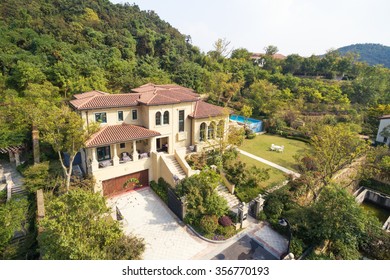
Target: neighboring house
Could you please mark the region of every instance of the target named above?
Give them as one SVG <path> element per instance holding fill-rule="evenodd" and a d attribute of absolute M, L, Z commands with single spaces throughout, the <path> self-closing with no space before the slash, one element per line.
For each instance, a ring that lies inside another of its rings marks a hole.
<path fill-rule="evenodd" d="M 110 94 L 99 91 L 93 91 L 74 95 L 74 99 L 70 101 L 70 105 L 79 112 L 87 125 L 92 122 L 101 122 L 101 129 L 86 144 L 86 148 L 81 151 L 81 167 L 85 173 L 93 175 L 96 180 L 95 190 L 105 195 L 110 195 L 122 191 L 125 182 L 131 178 L 137 178 L 142 186 L 149 185 L 150 180 L 158 180 L 161 176 L 172 185 L 179 179 L 192 175 L 195 171 L 190 168 L 184 158 L 187 151 L 201 150 L 206 146 L 217 144 L 220 138 L 223 137 L 228 125 L 228 115 L 224 108 L 207 103 L 201 100 L 199 95 L 190 89 L 175 85 L 161 85 L 147 84 L 124 94 Z"/>
<path fill-rule="evenodd" d="M 390 134 L 390 115 L 385 115 L 380 118 L 380 122 L 376 139 L 376 142 L 382 143 L 386 144 L 390 146 L 390 136 L 386 136 L 382 135 L 385 128 L 388 127 L 389 132 Z"/>

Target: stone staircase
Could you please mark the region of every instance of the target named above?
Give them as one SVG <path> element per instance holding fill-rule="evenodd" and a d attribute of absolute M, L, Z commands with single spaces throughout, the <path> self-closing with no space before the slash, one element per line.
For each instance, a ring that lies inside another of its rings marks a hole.
<path fill-rule="evenodd" d="M 218 195 L 226 199 L 227 202 L 230 209 L 235 209 L 240 203 L 239 199 L 233 194 L 231 194 L 225 186 L 221 185 L 219 185 L 216 190 L 217 190 Z"/>
<path fill-rule="evenodd" d="M 15 195 L 22 196 L 26 196 L 28 194 L 27 190 L 22 186 L 24 185 L 14 185 L 11 190 L 12 197 L 13 196 L 17 196 Z"/>
<path fill-rule="evenodd" d="M 179 180 L 185 179 L 186 175 L 184 171 L 177 160 L 176 159 L 174 155 L 165 155 L 164 158 L 166 160 L 164 160 L 169 169 L 172 174 L 172 175 L 176 175 L 178 177 L 178 181 Z"/>

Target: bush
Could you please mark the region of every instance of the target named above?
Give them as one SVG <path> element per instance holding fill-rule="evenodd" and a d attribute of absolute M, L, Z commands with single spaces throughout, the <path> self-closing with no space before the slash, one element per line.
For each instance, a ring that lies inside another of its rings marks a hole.
<path fill-rule="evenodd" d="M 202 217 L 200 221 L 200 226 L 202 230 L 207 233 L 214 233 L 218 227 L 218 220 L 216 216 L 214 215 L 206 215 Z"/>
<path fill-rule="evenodd" d="M 217 234 L 223 235 L 225 238 L 226 239 L 227 239 L 235 235 L 236 234 L 236 230 L 235 230 L 234 226 L 230 226 L 224 227 L 220 225 L 221 226 L 218 226 L 216 230 Z"/>
<path fill-rule="evenodd" d="M 296 259 L 300 256 L 301 256 L 303 252 L 304 244 L 302 240 L 298 238 L 293 237 L 290 244 L 290 250 L 294 255 Z"/>
<path fill-rule="evenodd" d="M 257 218 L 258 220 L 263 221 L 267 220 L 267 217 L 265 213 L 263 212 L 265 211 L 262 211 L 258 213 Z"/>
<path fill-rule="evenodd" d="M 256 137 L 256 133 L 250 133 L 246 135 L 246 138 L 249 139 L 254 139 Z"/>
<path fill-rule="evenodd" d="M 223 216 L 221 217 L 220 217 L 218 221 L 221 226 L 226 227 L 230 226 L 232 225 L 232 221 L 229 216 Z"/>
<path fill-rule="evenodd" d="M 150 186 L 155 193 L 167 204 L 168 202 L 168 184 L 163 178 L 159 178 L 158 183 L 154 182 L 156 181 L 151 181 L 150 184 Z"/>

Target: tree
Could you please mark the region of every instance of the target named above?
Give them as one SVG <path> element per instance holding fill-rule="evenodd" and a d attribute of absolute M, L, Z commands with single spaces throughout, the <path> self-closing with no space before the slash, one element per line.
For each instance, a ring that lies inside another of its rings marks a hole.
<path fill-rule="evenodd" d="M 268 46 L 267 46 L 264 48 L 265 54 L 271 56 L 275 54 L 279 51 L 277 47 L 278 46 L 270 45 Z"/>
<path fill-rule="evenodd" d="M 90 192 L 79 189 L 75 189 L 59 197 L 52 197 L 46 200 L 46 214 L 45 218 L 41 220 L 39 226 L 43 229 L 38 239 L 43 259 L 62 260 L 66 259 L 77 260 L 108 259 L 140 259 L 145 247 L 143 240 L 133 236 L 125 236 L 122 231 L 118 222 L 109 218 L 110 212 L 106 205 L 105 200 L 100 194 Z"/>
<path fill-rule="evenodd" d="M 362 157 L 366 152 L 368 147 L 366 143 L 358 137 L 358 135 L 354 132 L 345 124 L 339 124 L 335 126 L 326 125 L 321 127 L 311 139 L 312 149 L 300 158 L 298 163 L 303 176 L 297 181 L 307 188 L 309 192 L 313 195 L 314 201 L 318 200 L 321 192 L 332 182 L 334 176 L 338 172 L 347 167 L 352 163 Z"/>
<path fill-rule="evenodd" d="M 221 180 L 220 176 L 214 171 L 210 169 L 205 169 L 200 173 L 184 179 L 177 185 L 176 190 L 177 194 L 181 197 L 185 195 L 187 204 L 187 210 L 186 219 L 188 223 L 193 224 L 200 220 L 201 217 L 205 215 L 216 215 L 219 217 L 225 215 L 228 210 L 228 206 L 226 200 L 217 194 L 216 190 Z"/>
<path fill-rule="evenodd" d="M 231 42 L 224 38 L 223 39 L 219 38 L 218 40 L 214 42 L 213 47 L 214 47 L 214 51 L 212 51 L 209 53 L 211 57 L 212 57 L 217 60 L 228 57 L 232 51 L 229 46 Z"/>
<path fill-rule="evenodd" d="M 92 135 L 98 131 L 99 127 L 97 123 L 90 124 L 88 127 L 84 128 L 84 122 L 80 116 L 75 112 L 73 112 L 68 106 L 64 105 L 60 108 L 54 108 L 49 112 L 45 121 L 40 123 L 39 126 L 42 132 L 43 139 L 52 146 L 55 152 L 57 152 L 63 169 L 66 187 L 66 190 L 69 191 L 70 182 L 74 158 L 81 148 L 85 147 L 86 142 Z M 65 166 L 65 161 L 63 153 L 67 153 L 69 156 L 69 166 Z"/>
<path fill-rule="evenodd" d="M 358 251 L 360 242 L 364 238 L 364 234 L 368 227 L 369 223 L 367 223 L 368 216 L 360 206 L 356 202 L 354 197 L 345 190 L 337 186 L 326 186 L 318 202 L 307 210 L 311 212 L 308 216 L 310 225 L 308 235 L 312 237 L 314 242 L 322 247 L 322 253 L 332 253 L 336 258 L 349 259 L 358 259 L 360 255 Z M 375 225 L 379 228 L 379 222 Z"/>
<path fill-rule="evenodd" d="M 15 231 L 20 231 L 24 229 L 22 223 L 26 218 L 28 210 L 28 203 L 26 199 L 12 199 L 5 204 L 0 203 L 0 256 L 5 248 L 14 235 Z"/>

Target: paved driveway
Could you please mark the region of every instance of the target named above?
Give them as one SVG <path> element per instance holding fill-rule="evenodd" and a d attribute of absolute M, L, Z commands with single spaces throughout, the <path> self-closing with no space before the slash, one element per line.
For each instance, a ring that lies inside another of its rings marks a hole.
<path fill-rule="evenodd" d="M 115 206 L 118 206 L 124 218 L 123 224 L 125 233 L 131 233 L 145 239 L 146 247 L 143 257 L 146 260 L 163 260 L 190 259 L 205 249 L 209 244 L 199 239 L 182 224 L 167 207 L 153 192 L 150 188 L 145 188 L 140 190 L 134 191 L 115 197 L 108 199 L 108 205 L 114 210 L 112 215 L 115 219 Z"/>

